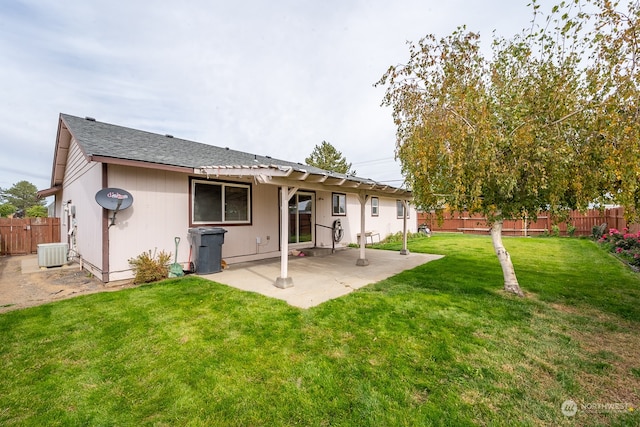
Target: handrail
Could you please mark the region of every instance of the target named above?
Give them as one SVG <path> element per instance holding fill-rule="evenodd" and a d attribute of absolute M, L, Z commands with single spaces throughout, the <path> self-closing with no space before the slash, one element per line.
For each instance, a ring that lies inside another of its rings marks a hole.
<path fill-rule="evenodd" d="M 328 226 L 321 224 L 316 223 L 314 227 L 319 227 L 326 228 L 332 230 L 333 233 L 332 238 L 332 253 L 336 252 L 335 251 L 336 236 L 335 232 L 338 228 L 337 229 L 336 224 L 341 230 L 341 225 L 339 221 L 340 220 L 335 220 L 333 226 Z"/>

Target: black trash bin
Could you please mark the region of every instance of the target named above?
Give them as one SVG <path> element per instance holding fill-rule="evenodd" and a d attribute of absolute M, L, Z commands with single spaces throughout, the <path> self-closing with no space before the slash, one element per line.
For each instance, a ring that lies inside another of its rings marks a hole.
<path fill-rule="evenodd" d="M 189 229 L 194 267 L 197 274 L 206 274 L 219 272 L 223 269 L 221 265 L 222 259 L 221 252 L 224 241 L 224 235 L 228 230 L 216 227 L 199 227 Z"/>

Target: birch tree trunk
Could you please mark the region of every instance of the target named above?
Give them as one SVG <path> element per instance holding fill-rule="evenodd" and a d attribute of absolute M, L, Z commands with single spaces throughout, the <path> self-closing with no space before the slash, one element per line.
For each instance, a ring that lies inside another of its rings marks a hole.
<path fill-rule="evenodd" d="M 511 292 L 523 298 L 524 294 L 520 288 L 515 272 L 510 256 L 503 244 L 502 239 L 503 220 L 496 220 L 491 227 L 491 234 L 493 246 L 500 263 L 503 272 L 504 280 L 504 291 Z"/>

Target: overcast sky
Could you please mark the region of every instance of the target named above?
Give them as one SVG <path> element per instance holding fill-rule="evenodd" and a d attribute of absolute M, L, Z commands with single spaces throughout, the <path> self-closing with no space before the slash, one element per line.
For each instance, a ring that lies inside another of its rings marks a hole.
<path fill-rule="evenodd" d="M 461 25 L 479 33 L 488 46 L 494 29 L 498 35 L 509 37 L 528 25 L 531 19 L 530 0 L 223 0 L 1 0 L 0 5 L 0 139 L 2 146 L 0 169 L 0 187 L 7 188 L 24 179 L 42 189 L 49 188 L 58 120 L 60 112 L 116 124 L 301 163 L 323 139 L 331 143 L 352 163 L 359 176 L 402 186 L 401 170 L 394 160 L 395 132 L 390 109 L 380 106 L 385 89 L 372 87 L 390 65 L 402 64 L 408 56 L 407 41 L 417 41 L 428 33 L 443 38 Z"/>

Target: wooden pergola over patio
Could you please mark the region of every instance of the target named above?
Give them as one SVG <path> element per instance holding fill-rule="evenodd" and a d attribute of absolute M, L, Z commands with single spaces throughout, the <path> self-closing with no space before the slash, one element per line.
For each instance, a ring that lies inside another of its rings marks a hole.
<path fill-rule="evenodd" d="M 253 177 L 257 184 L 279 186 L 282 194 L 280 203 L 281 261 L 280 276 L 276 278 L 274 285 L 280 288 L 293 287 L 293 281 L 288 272 L 288 260 L 289 246 L 287 232 L 289 226 L 288 203 L 300 188 L 312 190 L 325 191 L 339 191 L 357 195 L 360 205 L 360 226 L 359 241 L 360 253 L 356 266 L 367 266 L 369 262 L 366 257 L 365 206 L 370 197 L 375 196 L 387 197 L 392 196 L 402 201 L 404 209 L 403 228 L 403 246 L 400 254 L 408 255 L 407 242 L 407 219 L 408 205 L 412 197 L 411 191 L 379 183 L 375 181 L 353 176 L 328 172 L 314 172 L 307 169 L 302 165 L 298 168 L 291 166 L 260 164 L 252 165 L 216 165 L 204 166 L 194 169 L 194 173 L 214 177 Z"/>

